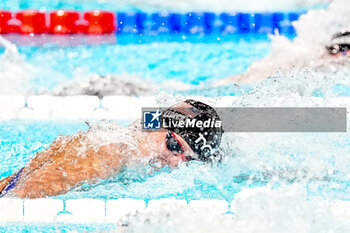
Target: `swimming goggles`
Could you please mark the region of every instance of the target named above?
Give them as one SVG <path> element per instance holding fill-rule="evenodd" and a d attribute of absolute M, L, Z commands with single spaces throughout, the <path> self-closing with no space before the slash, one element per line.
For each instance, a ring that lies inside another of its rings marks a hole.
<path fill-rule="evenodd" d="M 183 161 L 187 161 L 188 160 L 185 156 L 184 154 L 184 150 L 182 145 L 178 139 L 177 139 L 175 134 L 172 132 L 168 132 L 166 136 L 166 145 L 168 150 L 172 152 L 174 152 L 178 153 L 174 155 L 179 155 Z"/>

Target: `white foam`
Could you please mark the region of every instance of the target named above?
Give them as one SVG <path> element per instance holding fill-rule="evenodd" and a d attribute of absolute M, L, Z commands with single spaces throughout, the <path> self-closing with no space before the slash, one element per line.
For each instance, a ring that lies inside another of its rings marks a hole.
<path fill-rule="evenodd" d="M 34 66 L 26 62 L 24 57 L 19 53 L 17 47 L 9 41 L 4 38 L 0 34 L 0 46 L 5 47 L 5 52 L 0 57 L 0 86 L 5 88 L 1 88 L 1 94 L 3 95 L 7 94 L 12 95 L 21 93 L 22 94 L 27 94 L 30 90 L 30 86 L 28 81 L 37 74 L 37 72 Z"/>

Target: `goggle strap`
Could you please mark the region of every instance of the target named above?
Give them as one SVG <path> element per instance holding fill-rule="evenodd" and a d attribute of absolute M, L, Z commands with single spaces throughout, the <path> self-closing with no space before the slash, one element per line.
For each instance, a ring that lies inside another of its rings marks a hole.
<path fill-rule="evenodd" d="M 179 140 L 177 139 L 176 135 L 172 132 L 169 133 L 173 136 L 180 146 L 182 150 L 183 151 L 184 151 L 183 147 Z M 183 161 L 186 162 L 187 160 L 184 154 L 183 153 L 179 153 L 180 156 Z"/>

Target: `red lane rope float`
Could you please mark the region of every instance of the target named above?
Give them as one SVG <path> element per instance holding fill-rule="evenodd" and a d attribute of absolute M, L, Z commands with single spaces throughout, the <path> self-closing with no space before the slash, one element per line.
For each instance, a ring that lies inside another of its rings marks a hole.
<path fill-rule="evenodd" d="M 111 12 L 97 10 L 89 12 L 85 12 L 82 17 L 79 12 L 66 10 L 58 10 L 50 14 L 50 25 L 49 32 L 55 34 L 85 33 L 90 34 L 107 34 L 115 32 L 116 28 L 116 23 L 115 14 Z"/>
<path fill-rule="evenodd" d="M 9 30 L 8 21 L 11 20 L 12 16 L 12 13 L 8 11 L 0 11 L 0 33 L 6 33 L 10 32 Z"/>
<path fill-rule="evenodd" d="M 66 10 L 56 10 L 58 11 L 51 12 L 50 15 L 50 23 L 49 32 L 53 34 L 66 34 L 77 33 L 77 29 L 75 23 L 77 21 L 78 21 L 80 16 L 79 12 Z"/>
<path fill-rule="evenodd" d="M 86 33 L 93 34 L 100 34 L 111 33 L 115 31 L 116 30 L 116 26 L 115 24 L 116 20 L 115 18 L 115 14 L 111 12 L 95 10 L 96 11 L 87 12 L 84 14 L 84 18 L 88 23 L 88 25 Z"/>
<path fill-rule="evenodd" d="M 45 18 L 45 13 L 34 10 L 25 10 L 17 13 L 16 14 L 16 19 L 20 21 L 21 23 L 20 27 L 19 29 L 20 33 L 27 34 L 34 33 L 36 34 L 43 33 L 47 32 L 47 30 Z"/>
<path fill-rule="evenodd" d="M 83 13 L 71 10 L 59 10 L 48 13 L 35 10 L 25 10 L 15 13 L 0 10 L 0 34 L 7 33 L 34 34 L 50 33 L 53 34 L 71 34 L 75 33 L 94 34 L 110 34 L 116 31 L 116 15 L 112 12 L 96 10 Z"/>

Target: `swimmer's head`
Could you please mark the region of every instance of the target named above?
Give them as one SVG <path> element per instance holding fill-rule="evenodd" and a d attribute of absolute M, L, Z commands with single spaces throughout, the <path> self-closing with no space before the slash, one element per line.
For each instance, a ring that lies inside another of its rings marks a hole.
<path fill-rule="evenodd" d="M 333 36 L 330 44 L 326 46 L 326 47 L 328 51 L 331 55 L 339 55 L 341 54 L 346 55 L 349 53 L 350 49 L 350 31 L 344 31 L 346 32 L 337 33 Z"/>
<path fill-rule="evenodd" d="M 223 132 L 220 119 L 216 111 L 210 106 L 204 103 L 190 99 L 177 104 L 171 107 L 162 113 L 162 117 L 163 127 L 169 131 L 166 139 L 169 150 L 178 148 L 181 152 L 181 147 L 175 143 L 179 141 L 181 146 L 181 139 L 190 147 L 193 152 L 191 155 L 186 155 L 186 160 L 198 160 L 206 162 L 212 160 L 219 155 L 217 149 L 220 144 Z M 180 140 L 176 137 L 181 136 Z"/>

